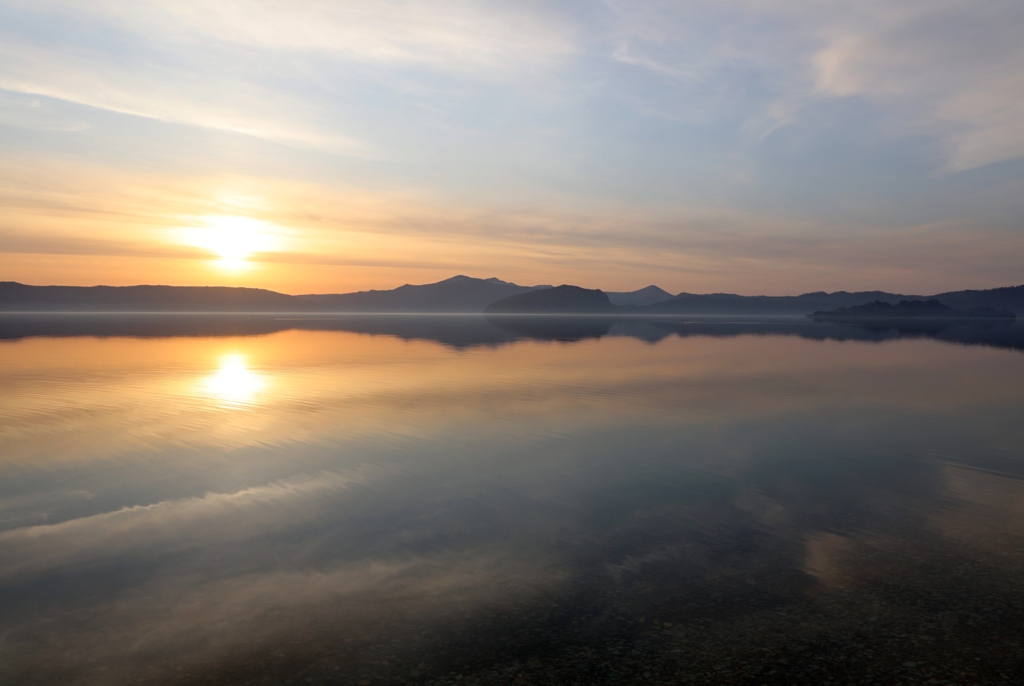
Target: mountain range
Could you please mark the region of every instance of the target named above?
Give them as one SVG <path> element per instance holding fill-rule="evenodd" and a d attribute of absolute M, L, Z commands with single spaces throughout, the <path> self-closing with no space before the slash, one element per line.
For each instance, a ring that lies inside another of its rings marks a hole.
<path fill-rule="evenodd" d="M 1015 314 L 1009 310 L 986 307 L 977 307 L 966 309 L 956 309 L 945 305 L 935 298 L 926 300 L 902 300 L 895 305 L 886 302 L 876 301 L 859 306 L 843 307 L 830 311 L 819 311 L 807 316 L 817 320 L 865 319 L 869 320 L 892 319 L 1016 319 Z"/>
<path fill-rule="evenodd" d="M 794 296 L 745 296 L 730 294 L 671 294 L 653 285 L 633 292 L 607 292 L 570 286 L 523 286 L 494 278 L 482 279 L 459 275 L 433 284 L 402 286 L 392 290 L 374 290 L 343 294 L 289 295 L 263 289 L 226 287 L 190 287 L 147 285 L 118 287 L 33 286 L 12 282 L 0 282 L 0 312 L 243 312 L 292 313 L 302 312 L 403 313 L 540 313 L 688 315 L 802 315 L 877 302 L 895 305 L 902 300 L 936 299 L 947 307 L 959 309 L 990 307 L 1024 315 L 1024 286 L 949 292 L 926 296 L 888 293 L 882 291 L 811 293 Z"/>

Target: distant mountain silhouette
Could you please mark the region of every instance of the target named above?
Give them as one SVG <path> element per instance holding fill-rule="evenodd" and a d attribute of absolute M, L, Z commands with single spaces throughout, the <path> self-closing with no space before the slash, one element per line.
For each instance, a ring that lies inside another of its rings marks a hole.
<path fill-rule="evenodd" d="M 801 315 L 880 302 L 896 305 L 899 301 L 932 298 L 953 309 L 991 308 L 1004 309 L 1024 317 L 1024 286 L 944 293 L 933 296 L 902 295 L 877 291 L 855 292 L 817 292 L 794 296 L 744 296 L 724 293 L 671 295 L 654 285 L 636 291 L 607 293 L 570 286 L 522 286 L 495 278 L 479 279 L 460 275 L 437 283 L 343 294 L 293 296 L 256 288 L 144 286 L 110 287 L 31 286 L 13 282 L 0 282 L 0 312 L 212 312 L 287 313 L 325 312 L 344 313 L 479 313 L 509 298 L 534 294 L 532 299 L 513 302 L 510 306 L 531 308 L 506 311 L 549 313 L 619 313 L 661 315 Z"/>
<path fill-rule="evenodd" d="M 480 279 L 459 275 L 434 284 L 418 285 L 405 285 L 392 290 L 375 290 L 336 295 L 313 295 L 297 296 L 318 310 L 341 312 L 407 312 L 414 313 L 480 312 L 497 300 L 543 288 L 548 286 L 526 287 L 492 278 Z"/>
<path fill-rule="evenodd" d="M 516 295 L 494 302 L 485 309 L 487 313 L 543 314 L 610 313 L 615 309 L 608 297 L 602 290 L 586 289 L 570 285 L 562 285 L 557 287 L 542 289 Z"/>
<path fill-rule="evenodd" d="M 0 311 L 139 312 L 408 312 L 479 312 L 496 300 L 548 286 L 523 287 L 494 278 L 485 279 L 457 276 L 437 283 L 424 285 L 407 285 L 388 291 L 371 291 L 334 295 L 307 295 L 293 296 L 262 289 L 221 287 L 134 286 L 110 287 L 29 286 L 13 282 L 0 282 Z"/>
<path fill-rule="evenodd" d="M 655 285 L 651 285 L 644 288 L 630 292 L 605 292 L 611 303 L 616 306 L 630 306 L 645 307 L 655 303 L 671 299 L 672 295 Z"/>
<path fill-rule="evenodd" d="M 945 305 L 959 309 L 966 309 L 984 307 L 1009 310 L 1020 316 L 1024 316 L 1024 285 L 1012 287 L 1006 287 L 984 290 L 968 290 L 943 293 L 931 296 Z"/>
<path fill-rule="evenodd" d="M 84 287 L 54 286 L 29 286 L 14 282 L 0 282 L 0 311 L 137 312 L 236 312 L 252 311 L 271 312 L 296 311 L 296 297 L 262 289 L 231 287 L 183 287 L 152 285 L 117 287 L 104 286 Z"/>
<path fill-rule="evenodd" d="M 804 315 L 815 311 L 864 304 L 871 301 L 896 302 L 902 299 L 920 297 L 886 293 L 878 291 L 852 292 L 839 291 L 834 293 L 816 292 L 793 296 L 743 296 L 723 293 L 702 295 L 682 293 L 669 300 L 654 304 L 648 308 L 651 312 L 681 314 L 751 314 L 774 315 Z"/>
<path fill-rule="evenodd" d="M 839 308 L 831 311 L 819 311 L 807 316 L 812 318 L 828 320 L 853 318 L 864 319 L 919 318 L 962 319 L 966 318 L 977 319 L 1016 319 L 1015 313 L 1005 310 L 988 307 L 978 307 L 960 310 L 947 306 L 933 298 L 926 300 L 902 300 L 895 305 L 886 302 L 876 301 L 863 305 Z"/>
<path fill-rule="evenodd" d="M 839 291 L 831 293 L 816 292 L 793 296 L 744 296 L 720 293 L 703 295 L 682 293 L 669 300 L 653 304 L 645 310 L 651 313 L 698 314 L 805 315 L 810 313 L 863 305 L 873 302 L 883 302 L 895 305 L 902 300 L 916 300 L 935 299 L 950 307 L 961 309 L 984 307 L 1009 310 L 1019 315 L 1024 315 L 1024 286 L 983 290 L 949 292 L 931 296 L 895 294 L 878 291 L 854 292 Z"/>

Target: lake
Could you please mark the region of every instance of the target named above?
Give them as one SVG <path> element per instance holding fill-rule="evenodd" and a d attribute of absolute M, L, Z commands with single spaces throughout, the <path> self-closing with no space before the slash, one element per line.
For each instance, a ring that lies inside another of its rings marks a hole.
<path fill-rule="evenodd" d="M 665 684 L 1024 683 L 1024 326 L 999 323 L 818 324 L 799 318 L 577 318 L 377 316 L 0 315 L 0 683 L 7 684 Z"/>

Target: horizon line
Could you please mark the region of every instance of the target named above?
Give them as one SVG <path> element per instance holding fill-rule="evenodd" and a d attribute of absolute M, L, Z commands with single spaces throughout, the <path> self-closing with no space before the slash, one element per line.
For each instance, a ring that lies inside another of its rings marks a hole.
<path fill-rule="evenodd" d="M 405 283 L 390 289 L 369 289 L 343 292 L 323 293 L 287 293 L 256 286 L 206 285 L 182 285 L 147 283 L 123 285 L 96 284 L 92 285 L 32 284 L 11 280 L 0 281 L 0 286 L 7 284 L 32 288 L 79 288 L 83 289 L 100 288 L 123 289 L 135 288 L 214 289 L 260 291 L 292 298 L 298 298 L 316 296 L 337 296 L 376 292 L 381 293 L 390 292 L 403 287 L 423 287 L 435 285 L 461 277 L 477 281 L 491 281 L 496 280 L 506 284 L 528 288 L 541 289 L 557 287 L 549 284 L 541 284 L 526 286 L 494 277 L 481 278 L 458 274 L 439 281 L 421 284 Z M 816 294 L 869 293 L 873 292 L 911 297 L 924 297 L 949 293 L 977 291 L 985 291 L 1024 287 L 1024 283 L 990 288 L 965 288 L 954 290 L 948 290 L 933 294 L 901 293 L 886 291 L 881 289 L 859 290 L 840 289 L 835 291 L 813 290 L 795 294 L 772 295 L 763 293 L 751 295 L 722 291 L 700 293 L 685 291 L 674 293 L 652 283 L 630 291 L 615 291 L 598 288 L 585 290 L 595 290 L 607 293 L 635 293 L 652 287 L 661 290 L 674 298 L 683 295 L 708 296 L 725 295 L 748 298 L 765 297 L 774 298 L 797 297 Z M 567 283 L 559 286 L 575 286 Z"/>

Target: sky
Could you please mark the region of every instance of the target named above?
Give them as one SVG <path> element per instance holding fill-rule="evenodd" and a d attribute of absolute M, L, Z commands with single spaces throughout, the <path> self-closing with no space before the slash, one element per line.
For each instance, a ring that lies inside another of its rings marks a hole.
<path fill-rule="evenodd" d="M 630 290 L 654 283 L 670 291 L 770 294 L 873 289 L 920 294 L 1024 284 L 1024 4 L 1017 0 L 679 0 L 423 1 L 145 0 L 0 0 L 0 279 L 35 284 L 253 285 L 290 293 L 342 292 L 436 281 L 459 273 L 523 283 L 569 283 L 608 290 Z"/>

